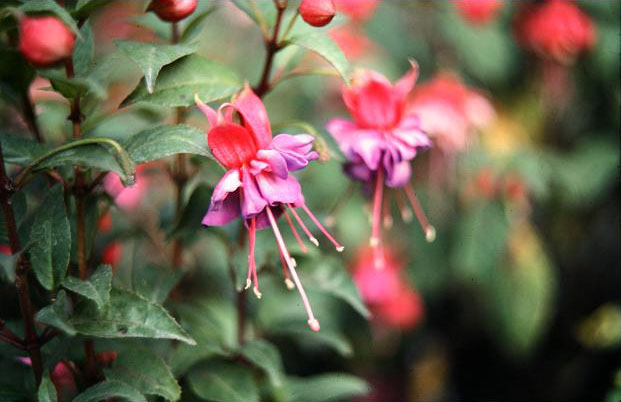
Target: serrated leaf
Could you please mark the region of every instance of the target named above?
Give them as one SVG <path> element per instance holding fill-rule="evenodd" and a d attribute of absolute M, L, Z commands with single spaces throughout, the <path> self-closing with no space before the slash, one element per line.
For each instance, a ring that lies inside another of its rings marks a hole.
<path fill-rule="evenodd" d="M 78 76 L 82 76 L 86 74 L 94 58 L 94 35 L 89 21 L 87 21 L 80 29 L 81 36 L 77 38 L 76 42 L 74 46 L 73 57 L 72 55 L 75 74 Z"/>
<path fill-rule="evenodd" d="M 162 67 L 182 57 L 190 54 L 196 51 L 197 44 L 189 44 L 185 45 L 179 44 L 173 45 L 125 41 L 120 40 L 116 42 L 118 48 L 141 68 L 144 74 L 144 79 L 148 93 L 153 93 L 156 80 Z"/>
<path fill-rule="evenodd" d="M 112 268 L 108 265 L 102 265 L 94 272 L 88 280 L 82 280 L 68 275 L 62 282 L 62 286 L 95 302 L 97 306 L 100 310 L 109 302 L 112 279 Z"/>
<path fill-rule="evenodd" d="M 62 7 L 52 0 L 39 0 L 35 1 L 29 1 L 20 6 L 21 11 L 28 14 L 33 13 L 40 13 L 53 14 L 69 27 L 74 33 L 79 34 L 79 29 L 75 21 L 69 13 Z"/>
<path fill-rule="evenodd" d="M 57 402 L 57 394 L 56 389 L 51 379 L 48 371 L 46 371 L 43 376 L 40 384 L 38 389 L 37 396 L 38 402 Z"/>
<path fill-rule="evenodd" d="M 242 355 L 256 366 L 262 368 L 267 374 L 271 382 L 274 387 L 282 387 L 284 383 L 284 374 L 282 362 L 280 354 L 276 347 L 266 341 L 260 339 L 256 339 L 245 343 L 240 351 Z"/>
<path fill-rule="evenodd" d="M 176 154 L 183 153 L 195 154 L 210 157 L 206 136 L 204 132 L 196 128 L 186 125 L 175 125 L 173 126 L 160 126 L 144 130 L 136 134 L 123 143 L 124 146 L 131 158 L 135 163 L 140 164 Z"/>
<path fill-rule="evenodd" d="M 121 398 L 133 402 L 147 402 L 146 398 L 137 390 L 129 385 L 119 381 L 107 380 L 92 386 L 74 398 L 72 402 L 99 402 L 103 400 L 107 400 L 109 398 Z"/>
<path fill-rule="evenodd" d="M 258 390 L 250 368 L 229 362 L 219 361 L 211 361 L 202 364 L 192 369 L 187 376 L 188 383 L 193 392 L 200 398 L 218 402 L 259 402 L 259 397 Z"/>
<path fill-rule="evenodd" d="M 81 303 L 75 308 L 75 312 L 71 317 L 70 322 L 78 332 L 87 335 L 105 338 L 141 337 L 161 339 L 175 339 L 193 345 L 197 343 L 179 325 L 162 306 L 151 302 L 145 298 L 130 291 L 113 288 L 110 294 L 110 301 L 107 308 L 103 311 L 98 311 L 96 307 L 89 303 Z"/>
<path fill-rule="evenodd" d="M 57 295 L 56 300 L 50 305 L 45 307 L 38 312 L 36 316 L 37 321 L 53 326 L 63 331 L 69 335 L 72 336 L 76 334 L 76 330 L 70 321 L 71 307 L 65 291 L 61 290 Z"/>
<path fill-rule="evenodd" d="M 124 382 L 131 386 L 143 394 L 153 395 L 157 395 L 170 401 L 177 401 L 181 395 L 181 389 L 164 360 L 152 351 L 146 348 L 138 348 L 124 351 L 120 353 L 112 369 L 105 371 L 106 378 L 113 381 L 115 380 Z"/>
<path fill-rule="evenodd" d="M 288 382 L 291 399 L 292 401 L 317 402 L 323 402 L 343 400 L 349 399 L 355 396 L 363 395 L 369 392 L 370 388 L 368 384 L 360 378 L 344 373 L 329 373 L 308 378 L 290 377 Z"/>
<path fill-rule="evenodd" d="M 350 68 L 349 63 L 344 54 L 332 39 L 324 33 L 316 32 L 317 33 L 296 35 L 286 40 L 286 42 L 306 49 L 316 53 L 330 63 L 337 71 L 348 85 L 349 83 L 349 72 Z"/>
<path fill-rule="evenodd" d="M 357 287 L 348 271 L 331 259 L 321 258 L 312 269 L 308 269 L 301 270 L 302 282 L 310 289 L 320 292 L 324 292 L 340 299 L 347 303 L 362 316 L 366 318 L 370 317 L 370 314 L 361 298 Z"/>
<path fill-rule="evenodd" d="M 30 250 L 31 263 L 36 276 L 42 286 L 49 290 L 58 286 L 65 276 L 70 257 L 71 245 L 71 232 L 64 201 L 64 190 L 62 184 L 55 184 L 50 190 L 43 201 L 35 218 L 31 233 L 29 242 L 33 244 Z"/>
<path fill-rule="evenodd" d="M 121 107 L 128 106 L 137 102 L 145 102 L 168 107 L 189 106 L 194 104 L 194 96 L 198 95 L 203 102 L 209 102 L 228 97 L 241 88 L 242 82 L 238 75 L 223 65 L 194 54 L 182 58 L 162 68 L 152 94 L 148 93 L 143 79 L 129 96 L 122 102 Z"/>

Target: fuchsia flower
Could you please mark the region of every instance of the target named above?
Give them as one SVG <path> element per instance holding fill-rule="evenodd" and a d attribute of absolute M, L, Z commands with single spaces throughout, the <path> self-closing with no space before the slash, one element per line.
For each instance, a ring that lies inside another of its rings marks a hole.
<path fill-rule="evenodd" d="M 495 118 L 495 111 L 489 101 L 477 91 L 471 89 L 466 86 L 456 77 L 448 73 L 441 73 L 429 82 L 417 87 L 409 101 L 408 110 L 420 116 L 422 128 L 434 139 L 437 146 L 445 153 L 453 154 L 464 149 L 467 145 L 471 136 L 473 129 L 488 125 Z"/>
<path fill-rule="evenodd" d="M 336 10 L 341 13 L 348 15 L 351 19 L 358 22 L 362 22 L 368 20 L 374 13 L 379 2 L 379 0 L 337 0 L 335 2 Z"/>
<path fill-rule="evenodd" d="M 383 187 L 402 188 L 412 205 L 429 241 L 433 240 L 436 231 L 428 223 L 420 207 L 409 181 L 411 177 L 411 160 L 421 151 L 425 150 L 431 146 L 431 141 L 422 130 L 418 116 L 406 111 L 406 97 L 413 87 L 418 75 L 418 65 L 412 61 L 412 69 L 394 85 L 379 73 L 367 70 L 357 71 L 352 80 L 352 87 L 343 87 L 342 94 L 345 104 L 353 117 L 353 121 L 336 118 L 327 123 L 327 129 L 336 140 L 347 159 L 345 170 L 352 178 L 362 181 L 369 187 L 374 186 L 371 245 L 380 246 L 380 224 L 382 209 Z"/>
<path fill-rule="evenodd" d="M 206 226 L 223 226 L 241 216 L 249 232 L 249 244 L 247 289 L 254 283 L 253 292 L 261 298 L 254 255 L 256 231 L 270 226 L 276 236 L 288 288 L 297 287 L 308 315 L 308 324 L 314 332 L 320 330 L 319 322 L 314 316 L 309 302 L 295 269 L 296 263 L 289 253 L 276 222 L 280 215 L 284 215 L 302 250 L 306 249 L 292 222 L 287 210 L 291 213 L 311 242 L 318 246 L 318 241 L 307 228 L 295 209 L 300 207 L 340 252 L 344 248 L 327 231 L 307 207 L 298 181 L 290 172 L 301 170 L 311 161 L 318 158 L 317 153 L 311 150 L 314 137 L 306 134 L 295 135 L 281 134 L 273 137 L 266 109 L 258 96 L 247 85 L 240 94 L 221 106 L 217 112 L 204 104 L 196 97 L 196 104 L 207 117 L 211 126 L 208 135 L 208 144 L 213 155 L 227 170 L 214 189 L 209 208 L 202 222 Z M 234 122 L 234 111 L 239 116 L 240 123 Z M 293 279 L 293 284 L 286 269 L 287 267 Z"/>
<path fill-rule="evenodd" d="M 588 15 L 584 13 L 571 1 L 550 0 L 540 4 L 528 5 L 518 14 L 516 24 L 516 34 L 518 42 L 526 48 L 533 51 L 543 58 L 554 60 L 562 64 L 571 64 L 579 54 L 592 48 L 595 42 L 596 34 L 593 23 Z"/>
<path fill-rule="evenodd" d="M 73 363 L 66 361 L 59 361 L 54 367 L 50 374 L 50 378 L 56 390 L 58 398 L 58 401 L 62 402 L 66 401 L 70 401 L 78 394 L 78 388 L 74 376 L 72 367 Z M 19 357 L 18 360 L 22 363 L 28 366 L 32 365 L 30 357 Z"/>
<path fill-rule="evenodd" d="M 362 298 L 378 321 L 390 326 L 405 329 L 413 328 L 420 321 L 424 314 L 423 302 L 416 290 L 411 287 L 403 276 L 404 263 L 395 257 L 393 251 L 386 247 L 382 247 L 380 251 L 382 269 L 377 269 L 376 250 L 368 248 L 364 248 L 360 250 L 352 267 L 354 280 L 360 292 Z"/>
<path fill-rule="evenodd" d="M 116 174 L 110 173 L 105 177 L 103 185 L 105 190 L 110 196 L 114 198 L 115 203 L 122 209 L 126 211 L 134 210 L 140 203 L 148 188 L 149 180 L 148 176 L 145 173 L 145 165 L 137 166 L 136 173 L 136 181 L 134 185 L 130 187 L 125 187 L 122 183 L 120 177 Z"/>

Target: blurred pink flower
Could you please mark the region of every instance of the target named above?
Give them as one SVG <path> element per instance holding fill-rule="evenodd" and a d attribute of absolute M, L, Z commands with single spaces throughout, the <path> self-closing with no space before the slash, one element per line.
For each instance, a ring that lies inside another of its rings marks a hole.
<path fill-rule="evenodd" d="M 359 26 L 354 24 L 344 24 L 334 28 L 329 31 L 329 35 L 335 42 L 349 60 L 359 59 L 364 56 L 374 51 L 375 47 L 373 42 L 370 40 Z"/>
<path fill-rule="evenodd" d="M 419 295 L 407 282 L 402 273 L 404 262 L 394 257 L 392 250 L 386 247 L 379 249 L 382 262 L 379 269 L 377 262 L 377 249 L 366 247 L 360 250 L 353 265 L 353 276 L 362 297 L 378 322 L 394 327 L 405 329 L 413 328 L 422 319 L 424 310 L 423 303 Z"/>
<path fill-rule="evenodd" d="M 429 82 L 418 86 L 413 93 L 407 110 L 418 115 L 420 119 L 422 129 L 430 135 L 438 147 L 445 153 L 453 154 L 463 150 L 467 146 L 474 128 L 483 127 L 492 122 L 495 116 L 494 108 L 488 100 L 478 92 L 466 87 L 456 76 L 446 73 L 441 73 Z"/>
<path fill-rule="evenodd" d="M 313 136 L 305 134 L 296 135 L 282 134 L 272 138 L 272 131 L 267 112 L 260 99 L 247 84 L 242 92 L 232 99 L 232 103 L 224 103 L 217 112 L 196 98 L 196 104 L 206 116 L 211 126 L 208 135 L 208 144 L 214 156 L 227 170 L 214 189 L 209 208 L 202 222 L 206 226 L 223 226 L 241 216 L 249 232 L 249 244 L 247 289 L 254 283 L 253 289 L 257 297 L 261 297 L 254 254 L 256 231 L 271 226 L 277 241 L 281 257 L 287 267 L 299 292 L 308 315 L 308 323 L 312 330 L 319 331 L 319 321 L 315 318 L 307 297 L 295 270 L 296 262 L 291 258 L 276 222 L 277 218 L 283 213 L 302 250 L 306 249 L 287 212 L 287 208 L 313 244 L 318 245 L 317 239 L 312 235 L 296 212 L 296 208 L 302 208 L 313 222 L 340 252 L 344 249 L 326 230 L 307 207 L 298 181 L 290 172 L 301 170 L 319 156 L 312 150 Z M 293 285 L 285 268 L 286 283 L 289 287 Z M 241 124 L 235 123 L 234 116 L 235 111 L 239 116 Z"/>
<path fill-rule="evenodd" d="M 354 74 L 351 87 L 344 86 L 342 90 L 343 99 L 353 118 L 353 122 L 336 117 L 327 123 L 327 129 L 334 138 L 347 159 L 345 166 L 346 173 L 354 179 L 362 181 L 369 187 L 374 187 L 373 202 L 371 246 L 379 247 L 381 240 L 381 222 L 383 191 L 384 185 L 391 188 L 404 188 L 407 196 L 413 206 L 426 234 L 430 240 L 433 236 L 433 230 L 422 213 L 410 184 L 411 172 L 411 161 L 421 151 L 425 150 L 431 146 L 431 142 L 421 127 L 419 116 L 406 110 L 406 100 L 416 81 L 418 74 L 418 66 L 412 62 L 412 69 L 393 85 L 381 74 L 368 70 L 359 70 Z"/>
<path fill-rule="evenodd" d="M 580 53 L 590 50 L 594 45 L 596 37 L 595 27 L 589 16 L 581 11 L 572 1 L 551 0 L 542 3 L 526 4 L 516 17 L 515 32 L 518 43 L 545 59 L 551 59 L 562 64 L 571 64 Z"/>
<path fill-rule="evenodd" d="M 11 255 L 12 253 L 11 248 L 9 246 L 5 245 L 0 245 L 0 254 Z"/>
<path fill-rule="evenodd" d="M 70 366 L 71 362 L 60 361 L 62 362 L 57 363 L 50 374 L 50 378 L 56 390 L 59 402 L 67 402 L 72 400 L 77 395 L 78 390 L 74 376 L 73 371 Z M 30 357 L 21 357 L 17 359 L 22 363 L 28 366 L 32 365 Z"/>
<path fill-rule="evenodd" d="M 503 1 L 499 0 L 455 0 L 454 3 L 459 13 L 472 24 L 484 24 L 495 18 L 503 5 Z"/>
<path fill-rule="evenodd" d="M 129 187 L 123 186 L 120 177 L 116 174 L 110 173 L 106 175 L 103 185 L 105 190 L 114 200 L 117 205 L 122 209 L 126 211 L 134 210 L 140 203 L 147 191 L 149 184 L 149 179 L 145 172 L 145 165 L 141 165 L 136 168 L 136 177 L 135 184 Z"/>
<path fill-rule="evenodd" d="M 353 20 L 357 22 L 362 22 L 368 20 L 374 13 L 379 2 L 379 0 L 336 0 L 335 3 L 337 12 L 345 14 Z"/>

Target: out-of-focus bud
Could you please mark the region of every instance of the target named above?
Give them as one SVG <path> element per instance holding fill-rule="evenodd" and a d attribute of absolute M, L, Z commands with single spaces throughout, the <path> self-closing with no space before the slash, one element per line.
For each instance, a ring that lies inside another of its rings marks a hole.
<path fill-rule="evenodd" d="M 155 12 L 158 16 L 161 19 L 168 22 L 177 22 L 191 15 L 196 9 L 198 2 L 197 0 L 152 0 L 147 10 Z"/>
<path fill-rule="evenodd" d="M 334 18 L 336 11 L 333 0 L 302 0 L 302 1 L 299 7 L 299 11 L 304 21 L 312 26 L 320 27 L 327 25 Z"/>
<path fill-rule="evenodd" d="M 29 62 L 38 67 L 47 67 L 55 64 L 70 57 L 72 53 L 75 42 L 75 34 L 62 22 L 58 18 L 47 16 L 49 17 L 24 17 L 20 20 L 19 27 L 20 32 L 19 49 L 22 54 Z"/>

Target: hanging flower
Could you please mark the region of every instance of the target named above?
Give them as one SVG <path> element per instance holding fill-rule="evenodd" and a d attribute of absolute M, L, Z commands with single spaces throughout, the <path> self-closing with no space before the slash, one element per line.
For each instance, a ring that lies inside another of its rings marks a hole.
<path fill-rule="evenodd" d="M 377 251 L 367 247 L 360 250 L 352 266 L 353 277 L 363 299 L 373 314 L 374 319 L 389 326 L 404 329 L 412 328 L 422 319 L 424 312 L 423 302 L 417 291 L 410 286 L 403 274 L 404 262 L 396 257 L 393 251 L 385 246 L 379 251 L 383 269 L 377 269 Z"/>
<path fill-rule="evenodd" d="M 551 59 L 561 64 L 571 64 L 579 54 L 592 48 L 595 42 L 596 34 L 593 23 L 588 15 L 584 13 L 571 1 L 550 0 L 540 4 L 526 5 L 517 16 L 515 30 L 518 43 L 545 59 Z"/>
<path fill-rule="evenodd" d="M 246 288 L 252 286 L 257 297 L 261 297 L 254 254 L 256 231 L 271 226 L 278 245 L 288 288 L 297 287 L 308 315 L 308 323 L 313 331 L 318 331 L 320 326 L 312 311 L 310 304 L 295 269 L 296 263 L 289 253 L 277 224 L 277 219 L 283 214 L 302 250 L 306 249 L 294 225 L 289 213 L 293 216 L 310 241 L 317 246 L 319 241 L 311 234 L 296 210 L 302 209 L 339 252 L 344 248 L 331 236 L 306 205 L 299 182 L 290 173 L 304 168 L 311 161 L 319 157 L 312 149 L 314 137 L 306 134 L 295 135 L 281 134 L 273 137 L 266 109 L 258 96 L 246 85 L 240 94 L 221 106 L 217 112 L 204 104 L 196 97 L 196 104 L 207 117 L 211 126 L 208 135 L 208 144 L 213 155 L 227 170 L 214 189 L 209 208 L 202 222 L 206 226 L 223 226 L 241 216 L 248 230 L 249 238 L 248 273 Z M 234 122 L 234 111 L 239 115 L 240 123 Z"/>
<path fill-rule="evenodd" d="M 432 241 L 435 236 L 435 230 L 427 221 L 409 182 L 411 177 L 411 160 L 421 151 L 425 150 L 431 146 L 431 141 L 422 130 L 418 116 L 406 111 L 406 97 L 413 87 L 418 75 L 418 65 L 412 61 L 412 69 L 393 86 L 387 78 L 376 72 L 365 70 L 357 71 L 352 80 L 352 86 L 343 88 L 342 93 L 343 99 L 353 118 L 353 122 L 347 120 L 336 118 L 327 123 L 327 129 L 335 139 L 347 159 L 345 170 L 350 177 L 364 182 L 373 192 L 372 233 L 370 244 L 375 247 L 380 245 L 380 225 L 382 218 L 382 208 L 384 185 L 394 190 L 401 205 L 404 196 L 409 200 L 422 226 L 428 240 Z M 404 219 L 408 220 L 412 217 L 408 208 L 403 204 Z M 389 200 L 384 200 L 385 213 L 389 214 Z M 403 189 L 403 193 L 397 189 Z"/>

